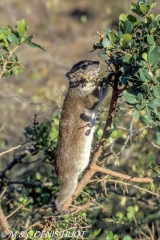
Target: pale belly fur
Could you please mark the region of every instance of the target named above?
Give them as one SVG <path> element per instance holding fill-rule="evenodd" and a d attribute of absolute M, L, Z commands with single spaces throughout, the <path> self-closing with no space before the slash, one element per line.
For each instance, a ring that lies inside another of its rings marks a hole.
<path fill-rule="evenodd" d="M 88 166 L 90 157 L 90 153 L 92 141 L 95 127 L 94 124 L 95 126 L 95 120 L 96 119 L 92 118 L 93 120 L 92 124 L 92 128 L 88 128 L 88 129 L 86 127 L 86 133 L 87 131 L 87 130 L 91 132 L 90 133 L 89 135 L 85 135 L 85 137 L 83 141 L 83 147 L 84 148 L 80 149 L 81 153 L 79 157 L 81 158 L 78 160 L 78 164 L 79 174 Z"/>

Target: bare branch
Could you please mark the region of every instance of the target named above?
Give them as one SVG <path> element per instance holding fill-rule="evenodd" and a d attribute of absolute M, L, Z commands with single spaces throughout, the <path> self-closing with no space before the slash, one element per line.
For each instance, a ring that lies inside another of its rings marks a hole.
<path fill-rule="evenodd" d="M 1 199 L 6 191 L 6 188 L 4 188 L 4 189 L 0 195 L 0 199 Z"/>
<path fill-rule="evenodd" d="M 103 168 L 99 166 L 96 166 L 95 169 L 96 172 L 100 172 L 111 176 L 117 177 L 122 179 L 127 180 L 131 182 L 144 183 L 152 183 L 155 181 L 151 178 L 144 178 L 132 177 L 128 175 L 113 171 L 109 169 Z"/>
<path fill-rule="evenodd" d="M 7 150 L 0 153 L 0 157 L 1 156 L 16 149 L 20 148 L 22 145 L 22 144 L 19 145 L 15 147 L 13 147 Z"/>
<path fill-rule="evenodd" d="M 108 179 L 109 180 L 102 179 L 96 180 L 98 179 L 94 180 L 92 181 L 92 180 L 89 182 L 94 182 L 94 181 L 99 182 L 105 182 L 103 181 L 108 182 L 112 182 L 118 184 L 116 183 L 121 184 L 125 186 L 131 186 L 138 189 L 138 190 L 146 192 L 151 194 L 152 195 L 159 197 L 160 197 L 160 194 L 158 193 L 156 193 L 145 188 L 140 187 L 136 185 L 134 185 L 130 183 L 125 182 L 121 180 L 120 182 L 120 180 Z M 128 188 L 127 191 L 128 193 Z"/>
<path fill-rule="evenodd" d="M 147 139 L 147 137 L 145 137 L 143 133 L 140 132 L 139 134 L 144 138 L 155 147 L 159 149 L 160 149 L 160 146 L 159 146 Z"/>
<path fill-rule="evenodd" d="M 26 205 L 28 204 L 28 203 L 24 205 L 22 205 L 20 206 L 7 216 L 6 219 L 10 218 L 11 216 L 15 214 L 15 213 Z"/>
<path fill-rule="evenodd" d="M 6 190 L 5 188 L 2 193 L 0 195 L 0 225 L 2 228 L 4 232 L 5 230 L 6 235 L 10 235 L 11 231 L 9 224 L 6 217 L 3 212 L 2 208 L 1 207 L 1 198 L 5 192 Z"/>
<path fill-rule="evenodd" d="M 2 131 L 5 124 L 4 123 L 0 129 L 0 131 Z"/>
<path fill-rule="evenodd" d="M 11 170 L 15 165 L 21 161 L 21 159 L 22 159 L 29 154 L 32 154 L 36 152 L 36 150 L 34 149 L 29 149 L 27 150 L 26 150 L 22 153 L 13 159 L 13 161 L 8 164 L 5 169 L 1 172 L 0 173 L 0 179 L 3 179 L 5 176 L 7 171 Z"/>

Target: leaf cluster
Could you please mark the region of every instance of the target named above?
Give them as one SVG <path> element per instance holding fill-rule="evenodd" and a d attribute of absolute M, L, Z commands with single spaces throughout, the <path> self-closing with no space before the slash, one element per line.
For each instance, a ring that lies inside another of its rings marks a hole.
<path fill-rule="evenodd" d="M 119 17 L 119 24 L 115 30 L 105 28 L 103 36 L 100 37 L 99 42 L 95 43 L 93 47 L 95 49 L 103 49 L 106 51 L 103 55 L 107 60 L 109 64 L 118 65 L 121 75 L 119 79 L 120 85 L 125 87 L 122 95 L 126 102 L 132 106 L 135 110 L 135 117 L 140 120 L 144 124 L 153 127 L 153 126 L 157 128 L 157 144 L 160 145 L 160 69 L 160 21 L 159 16 L 151 12 L 156 7 L 156 3 L 154 0 L 150 5 L 148 0 L 140 0 L 136 3 L 131 3 L 131 11 L 137 14 L 135 15 L 122 13 Z"/>
<path fill-rule="evenodd" d="M 24 136 L 31 142 L 35 149 L 39 152 L 39 151 L 43 152 L 46 159 L 53 159 L 53 153 L 57 143 L 58 132 L 58 128 L 60 117 L 60 115 L 56 115 L 50 122 L 42 123 L 37 122 L 36 117 L 36 115 L 32 126 L 29 126 L 25 128 Z"/>
<path fill-rule="evenodd" d="M 37 47 L 43 50 L 45 50 L 45 48 L 36 43 L 32 42 L 33 35 L 29 36 L 27 36 L 27 24 L 26 22 L 23 18 L 21 21 L 17 21 L 16 24 L 15 29 L 10 26 L 0 28 L 0 52 L 1 50 L 0 57 L 0 65 L 2 69 L 2 72 L 1 77 L 9 76 L 13 74 L 23 73 L 24 71 L 24 67 L 22 63 L 18 60 L 18 58 L 15 53 L 14 53 L 18 46 L 25 44 L 33 48 L 37 48 Z"/>

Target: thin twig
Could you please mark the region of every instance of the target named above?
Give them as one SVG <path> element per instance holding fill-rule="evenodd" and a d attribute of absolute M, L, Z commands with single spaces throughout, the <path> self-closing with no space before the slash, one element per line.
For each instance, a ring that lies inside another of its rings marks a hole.
<path fill-rule="evenodd" d="M 93 181 L 100 182 L 105 181 L 106 182 L 110 182 L 117 183 L 121 184 L 125 186 L 131 186 L 141 191 L 143 191 L 151 194 L 152 195 L 156 195 L 154 196 L 160 197 L 160 194 L 153 192 L 145 188 L 140 187 L 136 185 L 134 185 L 131 183 L 124 182 L 119 180 L 109 179 L 108 180 L 102 179 L 97 180 L 96 178 L 96 180 L 92 180 L 89 182 L 95 182 Z"/>
<path fill-rule="evenodd" d="M 5 122 L 0 129 L 1 132 L 3 128 L 5 124 Z"/>
<path fill-rule="evenodd" d="M 12 215 L 13 215 L 19 210 L 24 207 L 26 207 L 24 206 L 28 204 L 28 203 L 20 206 L 7 216 L 6 219 L 10 218 Z"/>
<path fill-rule="evenodd" d="M 0 153 L 0 157 L 1 156 L 12 151 L 21 147 L 23 145 L 21 144 L 15 147 L 13 147 L 7 150 Z"/>
<path fill-rule="evenodd" d="M 134 113 L 133 113 L 130 125 L 129 133 L 128 137 L 127 137 L 125 142 L 121 149 L 117 154 L 117 156 L 121 154 L 126 147 L 128 143 L 131 138 L 131 136 L 134 134 L 132 133 L 134 118 Z"/>
<path fill-rule="evenodd" d="M 6 188 L 4 188 L 4 189 L 0 195 L 0 199 L 1 199 L 6 191 Z M 0 203 L 1 203 L 1 202 L 0 201 Z"/>
<path fill-rule="evenodd" d="M 0 73 L 0 77 L 1 79 L 6 69 L 7 64 L 9 59 L 12 55 L 17 49 L 19 46 L 20 45 L 16 46 L 12 51 L 11 50 L 5 62 L 4 63 L 1 74 Z"/>
<path fill-rule="evenodd" d="M 122 50 L 117 50 L 117 52 L 119 52 L 124 53 L 124 54 L 129 56 L 132 57 L 132 54 L 129 53 Z"/>
<path fill-rule="evenodd" d="M 160 146 L 159 146 L 152 142 L 147 139 L 147 137 L 145 137 L 143 133 L 139 132 L 140 135 L 144 138 L 155 147 L 159 149 L 160 149 Z"/>

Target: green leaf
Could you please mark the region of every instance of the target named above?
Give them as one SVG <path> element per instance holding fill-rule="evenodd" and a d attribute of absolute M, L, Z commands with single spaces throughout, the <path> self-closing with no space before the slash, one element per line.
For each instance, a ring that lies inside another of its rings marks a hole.
<path fill-rule="evenodd" d="M 123 62 L 129 62 L 131 58 L 131 56 L 127 55 L 126 54 L 123 58 Z"/>
<path fill-rule="evenodd" d="M 155 192 L 156 188 L 155 183 L 151 183 L 151 190 Z"/>
<path fill-rule="evenodd" d="M 151 100 L 151 101 L 147 103 L 147 106 L 152 109 L 157 109 L 155 108 L 160 107 L 160 99 L 155 99 Z"/>
<path fill-rule="evenodd" d="M 160 96 L 160 86 L 155 86 L 153 90 L 153 94 L 155 98 L 159 98 Z"/>
<path fill-rule="evenodd" d="M 109 32 L 108 36 L 110 41 L 113 43 L 116 43 L 117 39 L 117 37 L 115 33 L 113 32 Z"/>
<path fill-rule="evenodd" d="M 3 77 L 6 77 L 11 75 L 11 72 L 6 70 L 3 75 Z"/>
<path fill-rule="evenodd" d="M 150 10 L 154 9 L 156 6 L 157 5 L 156 2 L 153 2 L 150 6 Z"/>
<path fill-rule="evenodd" d="M 133 207 L 132 206 L 128 206 L 130 207 L 127 207 L 127 217 L 129 220 L 133 219 L 134 215 L 135 215 L 135 211 Z"/>
<path fill-rule="evenodd" d="M 137 5 L 135 3 L 131 3 L 131 8 L 132 12 L 134 12 L 138 15 L 139 15 L 139 11 Z"/>
<path fill-rule="evenodd" d="M 143 53 L 142 56 L 143 59 L 147 62 L 148 62 L 147 53 Z"/>
<path fill-rule="evenodd" d="M 120 31 L 117 32 L 117 36 L 120 40 L 123 36 L 123 33 Z"/>
<path fill-rule="evenodd" d="M 102 129 L 98 129 L 97 133 L 98 137 L 99 140 L 102 136 L 103 132 L 103 130 Z"/>
<path fill-rule="evenodd" d="M 146 76 L 145 78 L 144 71 L 146 70 L 141 69 L 139 70 L 140 76 L 140 80 L 144 82 L 147 81 Z"/>
<path fill-rule="evenodd" d="M 131 56 L 127 55 L 126 54 L 123 58 L 123 62 L 129 62 L 131 58 Z"/>
<path fill-rule="evenodd" d="M 146 15 L 150 10 L 150 9 L 149 5 L 145 4 L 140 4 L 140 8 L 143 14 Z"/>
<path fill-rule="evenodd" d="M 157 31 L 157 28 L 155 27 L 151 29 L 150 32 L 151 33 L 153 33 Z"/>
<path fill-rule="evenodd" d="M 107 234 L 106 240 L 119 240 L 118 236 L 115 234 L 114 235 L 112 231 L 108 231 L 110 232 Z"/>
<path fill-rule="evenodd" d="M 124 75 L 123 74 L 120 80 L 120 81 L 122 84 L 126 84 L 128 81 L 128 76 Z"/>
<path fill-rule="evenodd" d="M 40 173 L 38 172 L 36 172 L 35 177 L 36 180 L 40 181 L 42 177 Z"/>
<path fill-rule="evenodd" d="M 129 43 L 132 39 L 132 35 L 128 34 L 124 34 L 123 36 L 124 37 L 120 39 L 120 44 L 123 48 L 127 48 L 127 47 Z"/>
<path fill-rule="evenodd" d="M 151 19 L 154 20 L 155 20 L 156 16 L 155 14 L 150 14 Z"/>
<path fill-rule="evenodd" d="M 134 16 L 130 14 L 126 16 L 128 17 L 127 18 L 130 22 L 134 23 L 138 21 L 138 19 Z"/>
<path fill-rule="evenodd" d="M 3 31 L 6 36 L 8 36 L 12 31 L 10 27 L 6 28 L 3 30 Z"/>
<path fill-rule="evenodd" d="M 9 42 L 13 42 L 18 45 L 19 44 L 20 44 L 19 40 L 15 34 L 13 33 L 12 33 L 8 35 L 7 38 L 9 41 Z"/>
<path fill-rule="evenodd" d="M 28 37 L 24 40 L 24 43 L 28 44 L 29 46 L 33 48 L 37 48 L 37 47 L 45 51 L 46 50 L 45 47 L 41 46 L 40 45 L 35 43 L 31 41 L 33 37 L 33 35 L 32 35 Z M 93 47 L 95 50 L 94 46 L 97 46 L 98 49 L 101 45 L 101 47 L 103 46 L 99 43 L 95 43 Z M 97 44 L 99 45 L 96 45 Z"/>
<path fill-rule="evenodd" d="M 127 19 L 127 15 L 123 13 L 119 16 L 119 20 L 122 21 L 124 21 L 124 23 Z"/>
<path fill-rule="evenodd" d="M 157 133 L 156 139 L 157 137 L 156 142 L 160 147 L 160 132 L 157 132 Z"/>
<path fill-rule="evenodd" d="M 138 93 L 137 98 L 138 102 L 140 102 L 141 103 L 143 99 L 143 94 L 142 93 Z"/>
<path fill-rule="evenodd" d="M 134 16 L 130 14 L 127 16 L 127 18 L 131 23 L 132 21 L 132 24 L 134 28 L 138 26 L 140 23 L 139 19 L 138 19 Z"/>
<path fill-rule="evenodd" d="M 53 120 L 57 126 L 59 125 L 60 117 L 59 116 L 55 116 L 53 119 Z"/>
<path fill-rule="evenodd" d="M 148 157 L 149 161 L 154 164 L 155 164 L 156 161 L 155 156 L 153 153 L 150 153 Z"/>
<path fill-rule="evenodd" d="M 123 67 L 123 72 L 126 76 L 127 73 L 127 77 L 128 75 L 129 77 L 132 70 L 132 65 L 127 63 L 125 64 L 124 62 Z"/>
<path fill-rule="evenodd" d="M 16 22 L 16 26 L 17 32 L 19 33 L 19 37 L 20 35 L 21 37 L 24 36 L 26 36 L 27 29 L 27 25 L 25 19 L 20 20 L 22 21 L 18 21 Z"/>
<path fill-rule="evenodd" d="M 140 87 L 139 88 L 145 92 L 145 93 L 149 95 L 150 93 L 150 88 L 148 84 L 146 84 L 148 83 L 144 84 Z"/>
<path fill-rule="evenodd" d="M 135 212 L 138 212 L 139 208 L 138 205 L 135 205 L 134 208 Z"/>
<path fill-rule="evenodd" d="M 107 36 L 108 36 L 109 32 L 110 32 L 108 28 L 104 28 L 103 31 L 104 31 L 104 35 Z"/>
<path fill-rule="evenodd" d="M 138 75 L 139 75 L 141 81 L 144 82 L 145 82 L 151 79 L 151 77 L 148 73 L 148 69 L 141 69 L 143 68 L 139 69 Z"/>
<path fill-rule="evenodd" d="M 94 42 L 93 48 L 94 50 L 98 49 L 102 49 L 103 48 L 101 43 L 97 42 L 95 44 Z M 27 42 L 27 44 L 28 44 L 28 43 Z"/>
<path fill-rule="evenodd" d="M 155 44 L 154 39 L 151 35 L 147 34 L 147 42 L 151 45 Z"/>
<path fill-rule="evenodd" d="M 31 42 L 27 44 L 29 45 L 29 46 L 33 48 L 37 48 L 37 47 L 45 51 L 46 49 L 46 48 L 40 45 L 33 42 Z"/>
<path fill-rule="evenodd" d="M 140 104 L 136 104 L 136 109 L 138 110 L 135 110 L 139 112 L 140 110 L 141 112 L 141 105 Z M 139 113 L 137 113 L 137 114 L 138 114 Z M 139 119 L 139 116 L 138 117 Z"/>
<path fill-rule="evenodd" d="M 143 99 L 140 106 L 141 108 L 142 111 L 146 106 L 146 101 L 147 100 Z"/>
<path fill-rule="evenodd" d="M 141 115 L 139 118 L 141 122 L 147 125 L 151 126 L 155 126 L 156 125 L 154 121 L 149 118 L 148 115 Z"/>
<path fill-rule="evenodd" d="M 111 45 L 111 43 L 109 39 L 105 37 L 104 37 L 102 42 L 102 46 L 105 48 L 106 48 Z"/>
<path fill-rule="evenodd" d="M 151 115 L 151 111 L 152 111 L 149 107 L 145 105 L 145 112 L 147 116 L 151 119 L 152 119 Z"/>
<path fill-rule="evenodd" d="M 58 133 L 59 133 L 57 129 L 58 128 L 52 127 L 50 131 L 49 138 L 50 141 L 52 141 L 58 137 Z"/>
<path fill-rule="evenodd" d="M 14 73 L 12 74 L 18 74 L 19 72 L 17 68 L 13 68 L 12 72 Z"/>
<path fill-rule="evenodd" d="M 132 33 L 133 29 L 133 25 L 130 21 L 126 20 L 123 24 L 123 29 L 124 27 L 123 32 L 127 34 L 127 33 L 130 34 Z"/>
<path fill-rule="evenodd" d="M 19 69 L 19 73 L 23 73 L 25 69 L 24 65 L 23 67 L 22 65 Z"/>
<path fill-rule="evenodd" d="M 118 219 L 118 221 L 122 221 L 123 217 L 123 214 L 121 212 L 117 212 L 116 215 L 116 216 Z"/>
<path fill-rule="evenodd" d="M 134 117 L 135 119 L 139 119 L 140 113 L 137 109 L 134 113 Z"/>
<path fill-rule="evenodd" d="M 5 47 L 8 47 L 9 46 L 6 36 L 3 32 L 0 32 L 0 42 L 3 42 Z"/>
<path fill-rule="evenodd" d="M 33 37 L 33 35 L 28 36 L 26 39 L 25 37 L 24 43 L 28 44 L 29 43 L 30 43 Z"/>
<path fill-rule="evenodd" d="M 153 66 L 160 62 L 160 46 L 156 46 L 151 52 L 149 49 L 148 55 L 148 59 L 149 63 Z M 153 47 L 152 45 L 151 50 Z"/>
<path fill-rule="evenodd" d="M 133 240 L 129 235 L 125 235 L 127 236 L 124 236 L 122 240 Z"/>
<path fill-rule="evenodd" d="M 126 101 L 127 102 L 130 104 L 134 104 L 137 103 L 136 97 L 134 92 L 130 90 L 124 90 L 122 94 L 123 97 Z"/>

